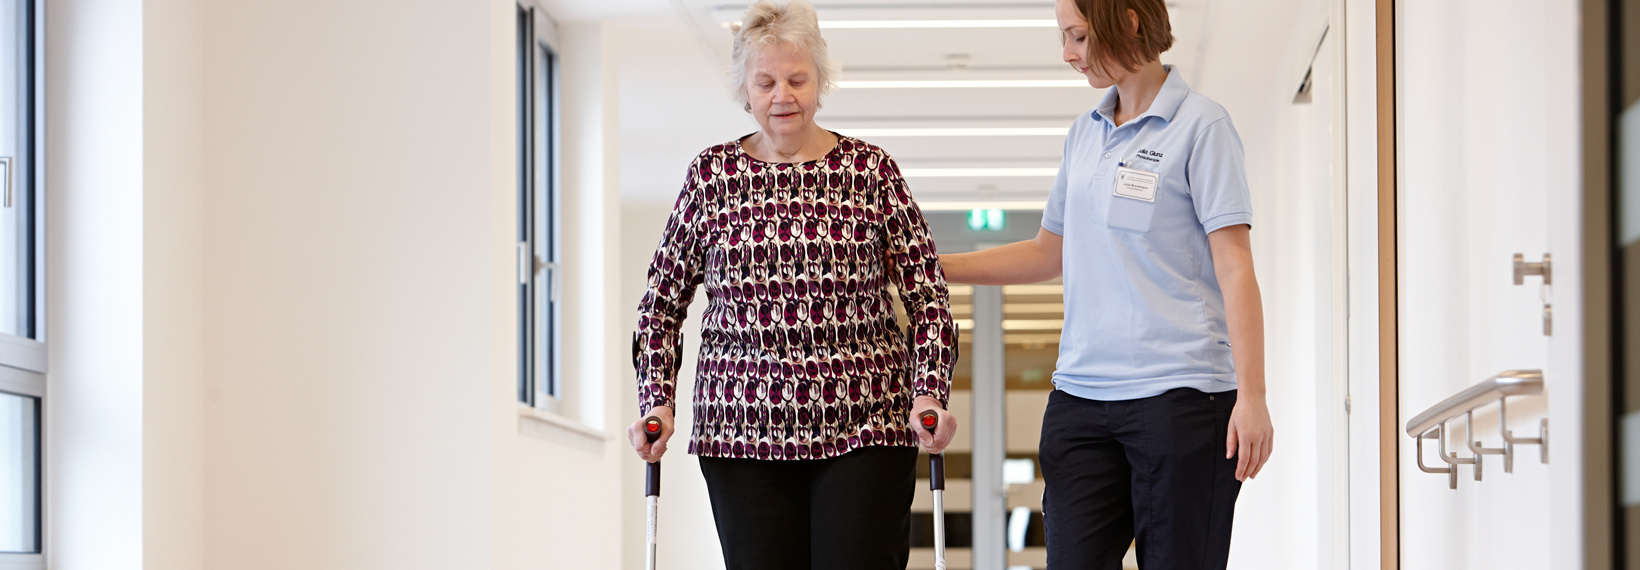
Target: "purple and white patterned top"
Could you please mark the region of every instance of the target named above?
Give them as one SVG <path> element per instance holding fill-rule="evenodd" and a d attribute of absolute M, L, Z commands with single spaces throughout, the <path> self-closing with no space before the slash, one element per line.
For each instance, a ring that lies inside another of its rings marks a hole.
<path fill-rule="evenodd" d="M 696 375 L 689 453 L 709 457 L 785 460 L 830 458 L 864 446 L 914 446 L 916 436 L 908 419 L 913 397 L 927 394 L 947 403 L 958 332 L 950 315 L 948 291 L 930 233 L 894 161 L 883 150 L 853 138 L 839 137 L 838 145 L 820 160 L 801 163 L 766 163 L 747 156 L 737 141 L 704 150 L 694 161 L 651 263 L 634 344 L 641 414 L 658 405 L 674 406 L 681 326 L 697 285 L 704 283 L 708 298 Z M 898 285 L 909 320 L 909 336 L 901 336 L 888 292 L 891 278 Z"/>

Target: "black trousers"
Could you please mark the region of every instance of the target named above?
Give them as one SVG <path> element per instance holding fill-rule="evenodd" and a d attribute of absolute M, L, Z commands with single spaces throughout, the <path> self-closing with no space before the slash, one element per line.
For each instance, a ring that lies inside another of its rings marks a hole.
<path fill-rule="evenodd" d="M 880 446 L 857 449 L 835 458 L 815 460 L 776 460 L 700 458 L 700 466 L 706 482 L 727 570 L 904 570 L 908 561 L 910 541 L 910 508 L 914 491 L 917 448 Z"/>
<path fill-rule="evenodd" d="M 1140 567 L 1146 570 L 1198 570 L 1226 568 L 1234 508 L 1241 484 L 1234 477 L 1236 460 L 1224 458 L 1228 422 L 1236 397 L 1235 391 L 1207 394 L 1187 387 L 1149 398 L 1123 401 L 1084 400 L 1060 391 L 1052 392 L 1043 420 L 1040 459 L 1045 484 L 1044 507 L 1048 568 L 1056 570 L 1118 570 L 1129 544 L 1135 540 Z"/>

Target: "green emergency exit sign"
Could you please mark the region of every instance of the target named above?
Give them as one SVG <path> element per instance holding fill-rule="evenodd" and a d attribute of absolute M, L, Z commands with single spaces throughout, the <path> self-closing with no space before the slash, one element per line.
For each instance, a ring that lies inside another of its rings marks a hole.
<path fill-rule="evenodd" d="M 967 220 L 968 228 L 974 231 L 1001 231 L 1005 229 L 1005 223 L 1006 219 L 1004 211 L 1000 209 L 974 209 L 969 212 Z"/>

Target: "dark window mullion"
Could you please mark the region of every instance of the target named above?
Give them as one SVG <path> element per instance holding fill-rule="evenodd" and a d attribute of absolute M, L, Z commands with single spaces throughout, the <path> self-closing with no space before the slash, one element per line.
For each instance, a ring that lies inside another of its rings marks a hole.
<path fill-rule="evenodd" d="M 554 165 L 552 161 L 553 144 L 552 137 L 554 78 L 552 71 L 554 59 L 544 46 L 535 43 L 533 52 L 538 59 L 532 69 L 539 75 L 531 84 L 540 90 L 532 98 L 535 103 L 532 109 L 539 114 L 531 122 L 538 130 L 532 140 L 535 175 L 532 179 L 538 183 L 537 193 L 532 197 L 540 203 L 539 236 L 544 242 L 535 245 L 539 255 L 554 267 L 553 274 L 542 291 L 543 297 L 537 328 L 541 338 L 537 342 L 541 349 L 538 354 L 542 361 L 538 366 L 547 394 L 554 398 L 564 398 L 562 381 L 558 372 L 559 323 L 563 278 L 562 267 L 556 264 L 559 260 L 558 219 L 558 202 L 553 179 Z M 553 297 L 556 288 L 559 298 Z"/>
<path fill-rule="evenodd" d="M 523 274 L 519 278 L 519 397 L 520 401 L 531 406 L 535 405 L 534 367 L 535 357 L 533 349 L 534 325 L 534 242 L 532 181 L 533 173 L 531 162 L 533 141 L 532 122 L 533 89 L 532 64 L 533 26 L 531 9 L 520 7 L 518 13 L 517 64 L 519 133 L 519 240 L 528 256 L 524 261 Z"/>
<path fill-rule="evenodd" d="M 36 255 L 37 223 L 35 212 L 36 171 L 34 158 L 37 150 L 36 131 L 36 83 L 37 79 L 35 51 L 36 40 L 35 17 L 36 3 L 31 0 L 20 1 L 19 34 L 22 43 L 19 52 L 21 118 L 18 122 L 21 137 L 20 152 L 12 167 L 19 171 L 11 174 L 14 187 L 14 206 L 20 214 L 19 258 L 23 265 L 19 273 L 19 335 L 31 339 L 38 339 L 37 282 L 39 260 Z"/>

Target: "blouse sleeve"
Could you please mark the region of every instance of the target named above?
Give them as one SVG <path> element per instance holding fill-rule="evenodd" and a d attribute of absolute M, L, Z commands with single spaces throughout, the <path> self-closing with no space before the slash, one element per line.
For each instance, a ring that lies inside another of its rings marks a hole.
<path fill-rule="evenodd" d="M 640 415 L 648 413 L 651 408 L 662 405 L 674 407 L 676 376 L 682 360 L 682 341 L 681 328 L 696 288 L 703 281 L 703 249 L 702 244 L 704 216 L 700 190 L 696 182 L 702 163 L 698 158 L 690 167 L 685 185 L 671 213 L 648 269 L 646 292 L 639 305 L 637 330 L 634 337 L 633 355 L 638 383 Z"/>
<path fill-rule="evenodd" d="M 907 347 L 911 362 L 913 395 L 932 395 L 944 406 L 949 404 L 952 370 L 956 357 L 958 331 L 949 311 L 949 293 L 937 252 L 925 220 L 911 196 L 896 163 L 885 156 L 880 171 L 883 186 L 885 222 L 883 235 L 884 245 L 891 267 L 887 268 L 891 278 L 896 279 L 910 325 Z"/>

